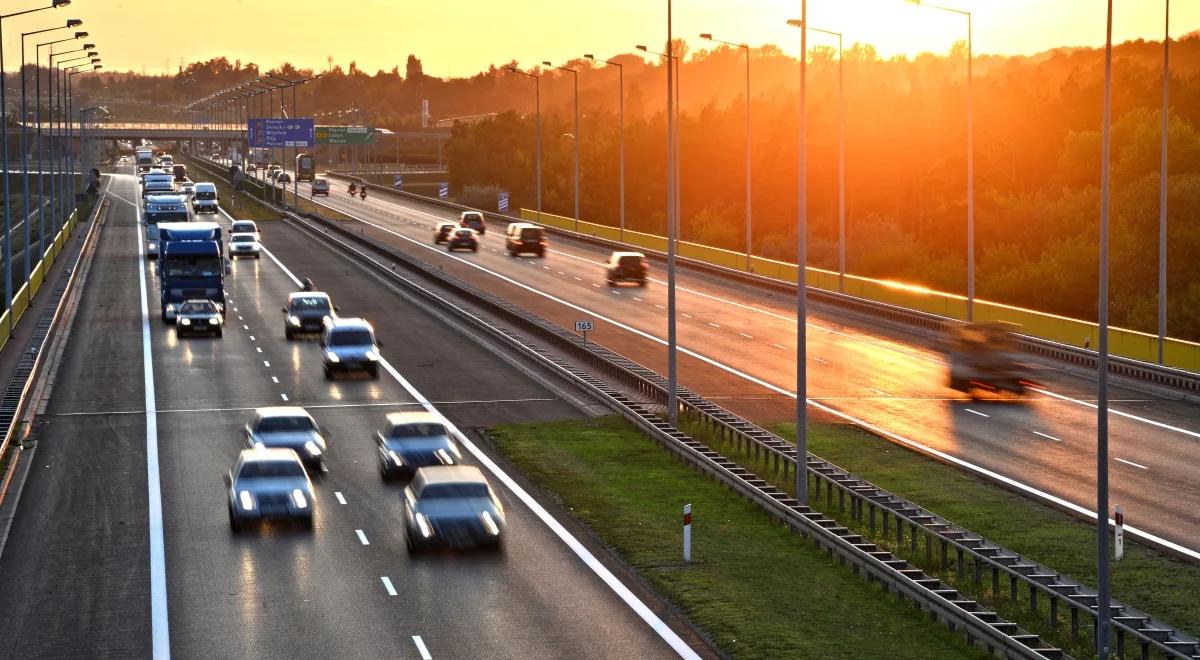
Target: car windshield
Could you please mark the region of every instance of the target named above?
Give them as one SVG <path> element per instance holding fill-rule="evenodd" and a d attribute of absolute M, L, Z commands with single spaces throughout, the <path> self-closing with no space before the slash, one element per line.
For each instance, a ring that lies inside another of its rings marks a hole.
<path fill-rule="evenodd" d="M 196 191 L 196 198 L 200 200 L 215 200 L 217 196 L 216 192 L 212 191 Z"/>
<path fill-rule="evenodd" d="M 292 416 L 290 417 L 280 416 L 263 417 L 258 423 L 256 430 L 258 432 L 295 432 L 310 431 L 314 429 L 314 423 L 310 418 L 301 416 Z"/>
<path fill-rule="evenodd" d="M 214 277 L 222 273 L 222 262 L 220 257 L 207 256 L 205 257 L 173 257 L 164 259 L 163 267 L 164 275 L 171 278 L 204 277 Z"/>
<path fill-rule="evenodd" d="M 178 212 L 161 212 L 153 211 L 146 214 L 146 219 L 148 223 L 169 222 L 188 222 L 188 217 L 186 211 Z"/>
<path fill-rule="evenodd" d="M 243 464 L 238 476 L 243 479 L 255 478 L 288 477 L 301 477 L 305 475 L 303 467 L 297 461 L 254 461 Z"/>
<path fill-rule="evenodd" d="M 241 235 L 234 235 L 231 237 L 231 241 L 237 243 L 249 243 L 254 242 L 254 236 L 249 234 L 243 234 Z"/>
<path fill-rule="evenodd" d="M 416 423 L 402 424 L 394 426 L 391 432 L 391 437 L 395 438 L 438 437 L 447 436 L 446 428 L 440 423 L 429 422 L 431 423 Z"/>
<path fill-rule="evenodd" d="M 252 223 L 234 222 L 231 227 L 231 233 L 248 233 L 253 232 L 257 229 Z"/>
<path fill-rule="evenodd" d="M 419 496 L 420 499 L 483 498 L 490 498 L 489 487 L 483 483 L 468 483 L 447 483 L 427 484 L 422 490 Z"/>
<path fill-rule="evenodd" d="M 356 346 L 371 345 L 374 343 L 372 333 L 366 330 L 342 330 L 330 333 L 329 345 L 334 346 Z"/>
<path fill-rule="evenodd" d="M 639 266 L 642 262 L 642 258 L 638 256 L 623 256 L 619 258 L 619 265 L 628 268 Z"/>
<path fill-rule="evenodd" d="M 185 314 L 208 314 L 215 313 L 215 309 L 211 302 L 196 302 L 194 303 L 186 303 L 180 307 L 180 313 Z"/>
<path fill-rule="evenodd" d="M 298 297 L 292 299 L 291 306 L 294 311 L 327 311 L 329 307 L 328 299 L 321 297 Z"/>

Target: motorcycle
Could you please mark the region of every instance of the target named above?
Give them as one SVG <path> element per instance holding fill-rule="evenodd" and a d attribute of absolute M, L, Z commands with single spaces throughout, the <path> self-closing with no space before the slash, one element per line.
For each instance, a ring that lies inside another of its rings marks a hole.
<path fill-rule="evenodd" d="M 365 200 L 367 196 L 367 191 L 366 186 L 362 187 L 359 194 L 361 199 Z"/>
<path fill-rule="evenodd" d="M 356 195 L 358 191 L 356 185 L 354 184 L 350 184 L 348 191 L 349 195 L 352 197 Z"/>

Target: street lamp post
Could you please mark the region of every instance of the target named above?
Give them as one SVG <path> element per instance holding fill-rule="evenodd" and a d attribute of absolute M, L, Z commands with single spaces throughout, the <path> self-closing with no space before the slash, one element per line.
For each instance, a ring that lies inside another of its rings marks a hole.
<path fill-rule="evenodd" d="M 1170 33 L 1170 0 L 1165 0 L 1163 55 L 1163 96 L 1161 116 L 1161 144 L 1159 234 L 1159 256 L 1158 337 L 1157 358 L 1160 365 L 1164 363 L 1164 355 L 1167 319 L 1167 234 L 1168 172 L 1169 96 L 1169 55 Z"/>
<path fill-rule="evenodd" d="M 967 191 L 967 321 L 973 320 L 973 309 L 975 298 L 974 198 L 973 119 L 973 37 L 972 12 L 939 5 L 925 3 L 921 0 L 906 0 L 910 3 L 965 16 L 967 21 Z"/>
<path fill-rule="evenodd" d="M 297 104 L 296 88 L 300 85 L 316 80 L 321 77 L 322 73 L 308 78 L 295 80 L 289 80 L 267 73 L 266 76 L 275 80 L 286 83 L 285 87 L 291 87 L 292 91 L 293 102 L 292 111 L 293 119 L 299 119 Z M 294 205 L 297 210 L 299 209 L 298 186 L 298 147 L 293 147 L 293 193 Z"/>
<path fill-rule="evenodd" d="M 751 154 L 752 150 L 751 123 L 750 51 L 748 44 L 730 42 L 714 38 L 711 33 L 701 33 L 700 38 L 716 42 L 743 50 L 745 57 L 745 201 L 745 212 L 746 216 L 745 225 L 745 267 L 748 272 L 752 271 L 752 175 Z"/>
<path fill-rule="evenodd" d="M 801 29 L 799 58 L 800 70 L 798 109 L 799 117 L 798 162 L 797 303 L 796 432 L 796 454 L 795 493 L 797 501 L 802 505 L 808 505 L 807 445 L 806 328 L 806 313 L 807 209 L 807 121 L 806 117 L 807 71 L 807 29 Z M 807 0 L 801 0 L 800 25 L 807 25 Z"/>
<path fill-rule="evenodd" d="M 538 222 L 541 223 L 542 207 L 542 173 L 541 169 L 542 151 L 541 117 L 540 108 L 540 75 L 528 73 L 520 70 L 510 65 L 508 71 L 532 78 L 535 83 L 535 141 L 536 145 L 535 168 L 536 207 Z"/>
<path fill-rule="evenodd" d="M 48 149 L 43 136 L 42 113 L 42 100 L 40 47 L 45 46 L 52 48 L 56 44 L 87 37 L 88 32 L 76 32 L 73 38 L 62 39 L 36 44 L 35 49 L 35 63 L 36 133 L 37 151 L 38 191 L 39 203 L 44 205 L 39 210 L 39 230 L 41 234 L 45 235 L 45 216 L 49 213 L 51 217 L 51 223 L 53 227 L 54 219 L 53 192 L 54 180 L 50 178 L 51 190 L 49 210 L 44 206 L 47 199 L 45 192 L 45 183 L 47 178 L 44 169 L 43 153 Z M 74 52 L 82 52 L 96 47 L 93 43 L 85 43 L 82 48 L 57 54 L 61 55 Z M 51 76 L 49 80 L 51 89 L 46 93 L 47 109 L 49 114 L 53 86 Z M 57 55 L 51 52 L 48 56 L 48 75 L 50 75 L 49 67 L 53 67 L 53 58 Z"/>
<path fill-rule="evenodd" d="M 580 124 L 579 101 L 578 70 L 554 65 L 548 61 L 543 61 L 544 65 L 572 73 L 574 81 L 574 134 L 573 138 L 574 148 L 574 208 L 575 232 L 579 232 L 580 212 Z"/>
<path fill-rule="evenodd" d="M 66 199 L 67 207 L 74 213 L 76 206 L 77 182 L 75 174 L 75 167 L 76 161 L 73 148 L 75 132 L 73 118 L 73 93 L 72 84 L 74 75 L 93 72 L 101 67 L 99 58 L 93 57 L 90 62 L 82 63 L 71 68 L 90 66 L 90 68 L 79 71 L 70 71 L 67 76 L 67 162 Z M 82 136 L 79 143 L 80 147 L 80 163 L 82 162 L 83 150 Z M 44 237 L 40 237 L 39 242 L 44 253 Z M 80 179 L 84 178 L 81 168 Z M 80 128 L 82 132 L 82 122 Z"/>
<path fill-rule="evenodd" d="M 619 75 L 618 93 L 619 99 L 619 231 L 619 241 L 623 241 L 623 237 L 626 222 L 625 217 L 626 206 L 625 201 L 625 136 L 623 80 L 623 64 L 610 60 L 602 60 L 606 64 L 618 67 Z M 585 58 L 593 61 L 597 61 L 593 54 L 586 54 Z"/>
<path fill-rule="evenodd" d="M 1111 623 L 1108 542 L 1108 514 L 1109 504 L 1108 481 L 1108 329 L 1109 250 L 1110 178 L 1110 151 L 1112 64 L 1112 29 L 1113 1 L 1107 1 L 1104 94 L 1102 128 L 1101 197 L 1099 274 L 1098 330 L 1097 462 L 1097 536 L 1098 588 L 1096 641 L 1099 660 L 1107 660 L 1110 654 Z"/>
<path fill-rule="evenodd" d="M 60 214 L 60 224 L 54 229 L 55 234 L 64 225 L 69 215 L 69 210 L 74 204 L 68 197 L 68 191 L 72 185 L 73 173 L 67 170 L 72 165 L 70 137 L 73 130 L 71 125 L 70 106 L 70 72 L 80 67 L 98 62 L 96 51 L 88 51 L 86 55 L 60 62 L 58 74 L 60 83 L 59 107 L 60 111 L 60 128 L 58 135 L 62 141 L 59 146 L 58 195 Z M 65 67 L 61 66 L 69 62 L 75 62 L 79 60 L 90 60 L 90 62 L 84 62 Z M 26 232 L 26 246 L 28 249 L 28 232 Z M 28 262 L 26 272 L 28 273 Z"/>

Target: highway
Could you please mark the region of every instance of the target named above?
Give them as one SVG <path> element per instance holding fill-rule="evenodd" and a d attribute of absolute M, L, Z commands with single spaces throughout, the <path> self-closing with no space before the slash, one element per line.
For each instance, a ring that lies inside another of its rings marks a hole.
<path fill-rule="evenodd" d="M 584 414 L 545 384 L 517 370 L 490 347 L 479 345 L 353 265 L 282 223 L 259 223 L 268 253 L 259 260 L 237 260 L 227 281 L 230 308 L 223 339 L 181 338 L 158 320 L 153 264 L 141 257 L 136 180 L 127 173 L 112 176 L 112 205 L 51 397 L 32 435 L 37 446 L 0 565 L 0 657 L 148 657 L 166 650 L 179 657 L 410 658 L 453 657 L 693 657 L 694 635 L 635 585 L 627 588 L 590 554 L 588 540 L 564 542 L 552 519 L 488 451 L 478 429 L 506 422 L 573 418 Z M 435 407 L 465 434 L 470 461 L 484 466 L 508 513 L 507 543 L 502 554 L 448 553 L 410 559 L 404 548 L 399 485 L 383 483 L 377 472 L 372 435 L 389 411 Z M 255 407 L 282 404 L 305 406 L 329 438 L 328 471 L 316 477 L 315 530 L 273 525 L 235 535 L 229 530 L 223 477 L 243 445 L 240 429 Z M 332 296 L 344 316 L 362 315 L 375 323 L 387 367 L 379 379 L 324 379 L 315 340 L 285 341 L 280 308 L 300 277 L 309 277 Z M 149 307 L 138 294 L 144 281 Z"/>
<path fill-rule="evenodd" d="M 1024 399 L 988 395 L 973 401 L 947 388 L 946 363 L 934 337 L 862 321 L 819 305 L 811 306 L 807 327 L 809 395 L 815 406 L 835 419 L 860 421 L 953 462 L 962 461 L 1091 512 L 1094 507 L 1095 459 L 1095 379 L 1053 363 L 1040 363 L 1033 377 L 1045 387 Z M 574 320 L 589 318 L 598 322 L 589 337 L 664 374 L 666 370 L 665 273 L 655 267 L 648 288 L 606 287 L 602 264 L 609 252 L 585 243 L 552 236 L 548 258 L 509 257 L 504 250 L 503 226 L 490 225 L 478 253 L 449 253 L 431 242 L 435 222 L 457 218 L 457 213 L 435 204 L 372 192 L 366 200 L 348 197 L 345 184 L 333 179 L 331 196 L 315 200 L 361 220 L 366 233 L 420 259 L 437 264 L 459 278 L 572 329 Z M 684 385 L 761 424 L 792 419 L 796 368 L 794 301 L 786 295 L 683 268 L 679 278 L 680 379 Z M 1126 524 L 1192 550 L 1200 548 L 1200 489 L 1190 473 L 1200 435 L 1200 409 L 1193 403 L 1118 386 L 1113 388 L 1110 436 L 1112 502 L 1123 506 Z M 308 196 L 308 184 L 300 184 L 301 195 Z"/>

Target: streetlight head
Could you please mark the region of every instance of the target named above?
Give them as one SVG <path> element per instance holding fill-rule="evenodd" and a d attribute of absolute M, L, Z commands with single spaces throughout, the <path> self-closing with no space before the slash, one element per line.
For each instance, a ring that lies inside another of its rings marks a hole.
<path fill-rule="evenodd" d="M 543 61 L 543 65 L 550 67 L 555 66 L 549 61 Z"/>
<path fill-rule="evenodd" d="M 98 56 L 98 51 L 88 51 L 87 54 L 88 57 L 93 57 L 93 58 Z"/>
<path fill-rule="evenodd" d="M 88 32 L 84 31 L 77 31 L 74 35 L 74 39 L 79 39 L 88 37 Z"/>
<path fill-rule="evenodd" d="M 93 67 L 94 70 L 98 70 L 102 68 L 102 65 L 100 64 L 95 64 Z"/>
<path fill-rule="evenodd" d="M 637 44 L 636 49 L 644 52 L 648 52 L 648 50 L 647 46 L 643 45 L 638 45 Z"/>
<path fill-rule="evenodd" d="M 804 27 L 804 22 L 799 19 L 787 19 L 787 25 L 800 28 Z"/>
<path fill-rule="evenodd" d="M 71 0 L 53 0 L 52 5 L 53 8 L 57 8 L 65 6 L 71 4 Z"/>
<path fill-rule="evenodd" d="M 82 49 L 92 49 L 96 48 L 95 44 L 84 44 Z"/>
<path fill-rule="evenodd" d="M 66 23 L 66 28 L 71 28 L 80 26 L 84 22 L 80 19 L 68 19 Z"/>
<path fill-rule="evenodd" d="M 589 53 L 584 55 L 584 58 L 590 60 L 595 61 L 595 59 L 594 54 Z"/>
<path fill-rule="evenodd" d="M 709 40 L 713 40 L 713 35 L 710 33 L 701 33 L 700 36 L 701 39 Z"/>

